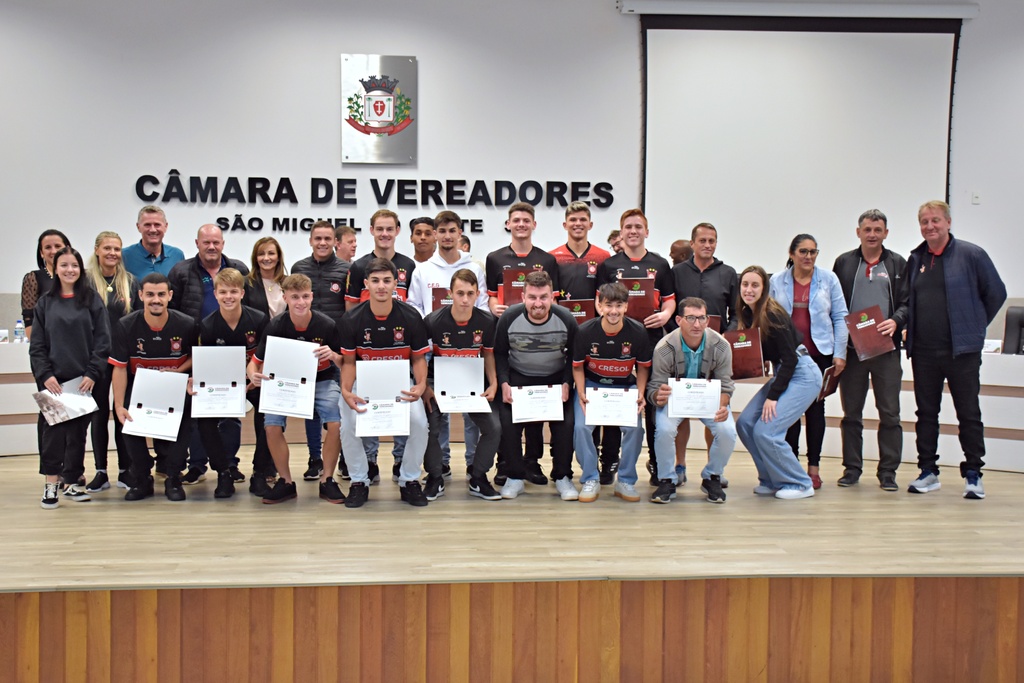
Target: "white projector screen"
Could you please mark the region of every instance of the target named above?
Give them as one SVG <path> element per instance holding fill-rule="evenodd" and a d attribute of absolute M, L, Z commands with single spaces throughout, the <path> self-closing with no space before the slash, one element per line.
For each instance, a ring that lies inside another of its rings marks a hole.
<path fill-rule="evenodd" d="M 890 234 L 887 245 L 904 255 L 921 240 L 915 212 L 923 201 L 946 198 L 951 82 L 954 42 L 953 34 L 861 33 L 651 29 L 647 31 L 647 101 L 645 207 L 651 229 L 651 248 L 666 255 L 671 240 L 689 237 L 691 226 L 707 220 L 719 231 L 718 256 L 738 270 L 757 263 L 771 273 L 784 267 L 791 238 L 802 232 L 816 236 L 821 250 L 817 265 L 830 269 L 837 254 L 856 247 L 856 219 L 865 209 L 878 208 L 888 215 Z"/>

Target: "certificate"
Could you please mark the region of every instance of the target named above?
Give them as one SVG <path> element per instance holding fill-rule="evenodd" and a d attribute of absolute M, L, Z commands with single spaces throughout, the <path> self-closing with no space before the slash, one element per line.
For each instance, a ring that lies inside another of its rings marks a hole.
<path fill-rule="evenodd" d="M 266 351 L 262 373 L 270 378 L 261 382 L 259 411 L 263 413 L 311 419 L 313 415 L 315 390 L 318 360 L 314 353 L 318 345 L 314 343 L 271 336 L 267 338 Z"/>
<path fill-rule="evenodd" d="M 589 426 L 607 426 L 636 427 L 638 418 L 638 400 L 639 396 L 637 388 L 610 387 L 586 387 L 585 396 L 587 400 L 585 415 L 585 424 Z"/>
<path fill-rule="evenodd" d="M 127 408 L 132 419 L 124 424 L 122 433 L 138 436 L 170 441 L 177 441 L 183 412 L 189 376 L 185 373 L 156 371 L 152 369 L 141 368 L 135 373 L 130 400 Z"/>
<path fill-rule="evenodd" d="M 435 356 L 433 360 L 434 366 L 434 394 L 439 410 L 444 413 L 491 413 L 491 405 L 482 395 L 485 383 L 484 358 L 454 357 L 445 357 Z"/>
<path fill-rule="evenodd" d="M 557 304 L 569 310 L 579 326 L 585 322 L 596 317 L 595 303 L 595 299 L 560 299 Z"/>
<path fill-rule="evenodd" d="M 562 384 L 555 385 L 539 385 L 519 387 L 511 387 L 512 401 L 512 413 L 513 423 L 562 421 L 563 417 Z"/>
<path fill-rule="evenodd" d="M 754 327 L 742 330 L 730 330 L 723 333 L 723 337 L 729 342 L 732 349 L 732 379 L 737 380 L 759 378 L 764 376 L 764 362 L 759 330 Z"/>
<path fill-rule="evenodd" d="M 82 393 L 80 387 L 83 377 L 78 377 L 61 384 L 62 394 L 56 395 L 47 390 L 32 394 L 44 417 L 48 424 L 52 426 L 98 411 L 98 406 L 91 393 Z"/>
<path fill-rule="evenodd" d="M 384 401 L 371 401 L 361 407 L 367 409 L 362 413 L 356 413 L 356 422 L 355 429 L 357 437 L 361 437 L 408 435 L 410 422 L 410 403 L 406 401 L 388 400 Z"/>
<path fill-rule="evenodd" d="M 398 401 L 402 396 L 402 391 L 406 391 L 411 387 L 410 370 L 410 362 L 406 360 L 370 360 L 356 362 L 356 378 L 355 393 L 368 401 L 372 400 L 381 401 Z"/>
<path fill-rule="evenodd" d="M 627 316 L 642 323 L 648 317 L 656 312 L 657 306 L 655 299 L 655 280 L 651 278 L 623 278 L 619 280 L 626 288 L 628 293 Z"/>
<path fill-rule="evenodd" d="M 534 270 L 530 268 L 512 268 L 503 270 L 501 289 L 502 298 L 501 303 L 507 306 L 517 304 L 522 302 L 526 276 Z"/>
<path fill-rule="evenodd" d="M 198 418 L 211 417 L 245 417 L 245 390 L 247 383 L 245 372 L 246 362 L 245 346 L 195 346 L 192 351 L 193 357 L 193 388 L 192 417 Z"/>
<path fill-rule="evenodd" d="M 877 325 L 884 320 L 880 306 L 876 305 L 864 310 L 850 313 L 844 318 L 849 331 L 851 341 L 857 353 L 859 360 L 863 361 L 896 350 L 892 337 L 881 333 L 877 329 Z"/>
<path fill-rule="evenodd" d="M 713 418 L 721 407 L 721 380 L 685 379 L 669 378 L 668 383 L 672 390 L 668 403 L 668 416 L 672 418 Z"/>

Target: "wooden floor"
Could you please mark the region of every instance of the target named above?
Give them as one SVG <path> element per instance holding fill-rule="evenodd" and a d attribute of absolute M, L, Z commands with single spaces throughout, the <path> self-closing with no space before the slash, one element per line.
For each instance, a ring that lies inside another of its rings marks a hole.
<path fill-rule="evenodd" d="M 612 496 L 608 486 L 594 504 L 560 502 L 553 486 L 532 487 L 516 501 L 485 502 L 467 495 L 459 445 L 454 445 L 455 478 L 448 482 L 447 495 L 423 509 L 412 508 L 399 501 L 397 486 L 388 480 L 372 488 L 369 504 L 355 511 L 318 500 L 315 483 L 299 482 L 299 500 L 268 507 L 242 489 L 230 501 L 213 499 L 214 481 L 187 488 L 188 501 L 172 504 L 161 496 L 129 504 L 117 488 L 95 495 L 89 503 L 62 502 L 58 511 L 43 511 L 38 504 L 42 486 L 36 457 L 0 457 L 0 548 L 0 591 L 301 586 L 532 581 L 708 579 L 726 577 L 1024 576 L 1024 525 L 1020 524 L 1024 475 L 990 472 L 985 475 L 986 501 L 964 501 L 956 470 L 944 470 L 942 491 L 912 496 L 904 489 L 917 470 L 900 471 L 900 493 L 883 493 L 868 474 L 856 488 L 838 489 L 839 461 L 823 460 L 824 487 L 812 500 L 784 501 L 754 496 L 755 472 L 746 453 L 737 453 L 727 472 L 731 484 L 726 505 L 707 504 L 692 478 L 672 504 L 626 503 Z M 691 452 L 691 470 L 699 471 L 700 453 Z M 382 472 L 390 472 L 390 458 L 381 455 Z M 303 467 L 294 448 L 296 470 Z"/>

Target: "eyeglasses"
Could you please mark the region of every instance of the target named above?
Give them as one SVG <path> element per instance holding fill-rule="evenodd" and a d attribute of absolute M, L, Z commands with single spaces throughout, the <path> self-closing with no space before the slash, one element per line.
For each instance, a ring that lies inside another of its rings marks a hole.
<path fill-rule="evenodd" d="M 817 256 L 819 252 L 819 249 L 810 249 L 802 248 L 797 250 L 797 253 L 802 256 Z"/>
<path fill-rule="evenodd" d="M 692 325 L 693 323 L 698 322 L 704 324 L 709 320 L 707 315 L 696 316 L 692 315 L 686 315 L 688 316 L 683 316 L 683 320 L 687 323 Z"/>

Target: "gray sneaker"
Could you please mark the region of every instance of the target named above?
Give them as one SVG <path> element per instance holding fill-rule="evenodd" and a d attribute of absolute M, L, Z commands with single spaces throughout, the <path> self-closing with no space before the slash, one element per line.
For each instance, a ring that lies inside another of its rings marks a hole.
<path fill-rule="evenodd" d="M 921 494 L 939 490 L 942 484 L 939 482 L 938 475 L 928 472 L 921 471 L 920 476 L 912 482 L 908 487 L 909 493 L 919 493 Z"/>
<path fill-rule="evenodd" d="M 985 498 L 985 494 L 979 473 L 972 471 L 967 471 L 965 478 L 965 486 L 963 496 L 966 499 L 980 500 Z"/>

